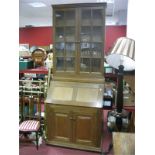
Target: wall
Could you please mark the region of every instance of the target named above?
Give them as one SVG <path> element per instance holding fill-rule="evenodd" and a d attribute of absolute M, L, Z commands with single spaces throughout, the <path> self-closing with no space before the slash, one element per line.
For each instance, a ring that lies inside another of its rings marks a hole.
<path fill-rule="evenodd" d="M 53 37 L 52 39 L 53 32 L 53 28 L 49 27 L 33 27 L 31 28 L 20 28 L 19 31 L 19 42 L 20 44 L 25 43 L 29 43 L 30 46 L 36 45 L 37 46 L 48 46 L 53 43 Z M 105 53 L 107 53 L 112 46 L 113 44 L 117 38 L 122 36 L 126 36 L 126 26 L 106 26 L 105 35 Z"/>
<path fill-rule="evenodd" d="M 49 46 L 52 42 L 53 44 L 53 37 L 52 39 L 53 29 L 50 27 L 31 27 L 29 28 L 20 28 L 19 31 L 19 42 L 20 44 L 24 43 L 28 43 L 31 46 L 35 45 L 38 46 Z"/>
<path fill-rule="evenodd" d="M 106 26 L 105 35 L 105 53 L 107 53 L 113 45 L 117 38 L 121 37 L 126 36 L 126 26 Z"/>

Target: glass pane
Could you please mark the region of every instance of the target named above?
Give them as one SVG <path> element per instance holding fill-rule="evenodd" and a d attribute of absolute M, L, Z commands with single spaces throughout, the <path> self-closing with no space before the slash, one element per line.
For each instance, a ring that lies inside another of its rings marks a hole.
<path fill-rule="evenodd" d="M 97 42 L 102 42 L 103 41 L 102 37 L 103 39 L 102 33 L 103 35 L 103 27 L 93 27 L 92 37 L 92 41 Z"/>
<path fill-rule="evenodd" d="M 75 43 L 66 43 L 66 56 L 75 56 Z"/>
<path fill-rule="evenodd" d="M 71 42 L 72 40 L 72 42 L 75 41 L 75 27 L 66 27 L 65 30 L 65 35 L 66 41 L 70 42 L 69 41 Z"/>
<path fill-rule="evenodd" d="M 64 41 L 64 29 L 60 27 L 59 27 L 57 28 L 56 29 L 56 37 L 55 35 L 56 41 Z"/>
<path fill-rule="evenodd" d="M 67 57 L 66 60 L 66 70 L 69 71 L 75 71 L 75 58 L 71 58 Z"/>
<path fill-rule="evenodd" d="M 60 71 L 64 70 L 64 58 L 61 57 L 57 57 L 56 60 L 56 69 L 58 70 L 62 70 Z"/>
<path fill-rule="evenodd" d="M 63 26 L 64 24 L 64 12 L 62 11 L 56 11 L 55 14 L 55 18 L 56 16 L 55 21 L 57 26 Z"/>
<path fill-rule="evenodd" d="M 90 50 L 91 44 L 89 43 L 81 43 L 81 57 L 90 57 Z"/>
<path fill-rule="evenodd" d="M 83 72 L 89 72 L 90 70 L 90 59 L 88 58 L 81 58 L 80 63 L 80 71 Z"/>
<path fill-rule="evenodd" d="M 92 12 L 93 16 L 92 23 L 93 21 L 93 25 L 100 25 L 100 27 L 103 23 L 102 10 L 96 9 L 98 10 L 93 10 Z"/>
<path fill-rule="evenodd" d="M 101 57 L 101 55 L 103 51 L 102 47 L 103 48 L 101 43 L 92 43 L 92 46 L 91 53 L 92 51 L 91 56 L 95 58 L 96 57 L 102 58 Z"/>
<path fill-rule="evenodd" d="M 82 10 L 81 15 L 81 22 L 82 20 L 81 25 L 91 25 L 91 10 Z"/>
<path fill-rule="evenodd" d="M 62 43 L 56 43 L 55 46 L 55 50 L 56 56 L 64 56 L 64 45 L 66 44 Z"/>
<path fill-rule="evenodd" d="M 89 42 L 91 38 L 91 27 L 90 27 L 84 26 L 86 27 L 81 27 L 81 41 L 85 42 Z"/>
<path fill-rule="evenodd" d="M 91 72 L 100 72 L 101 60 L 99 59 L 92 59 L 91 62 Z"/>
<path fill-rule="evenodd" d="M 75 24 L 75 10 L 70 10 L 72 11 L 65 11 L 65 26 L 74 26 Z"/>

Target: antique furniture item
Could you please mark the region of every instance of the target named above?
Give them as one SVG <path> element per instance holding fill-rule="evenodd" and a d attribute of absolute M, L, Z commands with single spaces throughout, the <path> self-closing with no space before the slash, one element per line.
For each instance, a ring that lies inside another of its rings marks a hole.
<path fill-rule="evenodd" d="M 54 45 L 54 67 L 53 71 L 54 75 L 54 80 L 73 81 L 82 82 L 80 81 L 86 82 L 103 83 L 104 81 L 103 75 L 104 57 L 104 38 L 105 16 L 105 11 L 106 3 L 86 3 L 88 4 L 82 3 L 84 4 L 79 4 L 57 5 L 53 5 L 53 11 Z"/>
<path fill-rule="evenodd" d="M 79 149 L 95 151 L 101 151 L 101 142 L 102 120 L 102 111 L 104 88 L 104 75 L 103 71 L 104 61 L 104 38 L 105 16 L 105 11 L 106 3 L 79 3 L 77 4 L 73 4 L 53 5 L 53 30 L 54 34 L 53 55 L 53 79 L 50 84 L 45 102 L 46 104 L 45 108 L 46 132 L 46 143 L 48 144 L 69 147 Z"/>
<path fill-rule="evenodd" d="M 22 142 L 22 140 L 31 140 L 36 141 L 36 146 L 38 150 L 38 142 L 39 136 L 41 136 L 43 132 L 44 124 L 44 118 L 42 114 L 43 114 L 41 106 L 42 101 L 44 97 L 45 96 L 46 96 L 46 90 L 45 82 L 47 81 L 39 80 L 19 80 L 19 100 L 20 98 L 19 103 L 20 111 L 19 115 L 20 119 L 19 130 L 20 138 L 20 142 Z M 36 138 L 35 139 L 31 137 L 32 133 L 34 133 L 36 134 Z"/>
<path fill-rule="evenodd" d="M 102 112 L 103 88 L 104 90 L 103 84 L 81 83 L 72 82 L 68 82 L 52 81 L 50 86 L 46 100 L 45 99 L 46 105 L 46 113 L 45 117 L 46 121 L 46 134 L 47 138 L 46 143 L 49 144 L 62 146 L 81 149 L 86 150 L 97 151 L 101 151 L 100 147 L 101 137 Z"/>
<path fill-rule="evenodd" d="M 38 138 L 39 140 L 38 136 L 40 129 L 41 113 L 41 109 L 40 102 L 39 98 L 35 96 L 26 96 L 28 97 L 21 95 L 20 100 L 20 107 L 22 112 L 21 113 L 21 121 L 19 127 L 20 138 L 22 138 L 19 140 L 24 139 L 21 137 L 27 138 L 29 133 L 35 132 L 36 134 L 36 139 L 34 139 L 36 142 L 36 146 L 38 150 Z M 36 107 L 37 110 L 38 108 L 37 117 L 34 112 L 35 111 L 34 106 L 36 105 L 37 109 Z M 35 101 L 35 104 L 34 103 Z"/>

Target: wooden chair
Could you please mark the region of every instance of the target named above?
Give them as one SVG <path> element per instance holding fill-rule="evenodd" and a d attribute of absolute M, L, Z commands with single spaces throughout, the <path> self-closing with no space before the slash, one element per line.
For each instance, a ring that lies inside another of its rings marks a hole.
<path fill-rule="evenodd" d="M 24 139 L 22 140 L 28 140 L 36 141 L 36 147 L 38 151 L 38 142 L 40 129 L 41 113 L 41 107 L 40 96 L 38 95 L 34 95 L 30 96 L 30 95 L 28 96 L 24 94 L 23 94 L 21 95 L 20 96 L 20 104 L 21 120 L 19 126 L 19 131 L 20 137 L 23 137 L 24 135 Z M 36 136 L 35 140 L 34 138 L 32 139 L 28 138 L 28 134 L 29 136 L 33 131 L 36 135 Z"/>

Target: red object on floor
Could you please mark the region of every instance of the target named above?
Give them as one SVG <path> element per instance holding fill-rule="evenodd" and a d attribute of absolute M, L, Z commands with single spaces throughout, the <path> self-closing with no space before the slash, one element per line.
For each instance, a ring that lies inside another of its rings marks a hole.
<path fill-rule="evenodd" d="M 27 69 L 19 71 L 19 73 L 28 73 L 41 74 L 48 74 L 48 69 L 45 67 L 36 67 L 38 68 L 28 69 Z"/>

